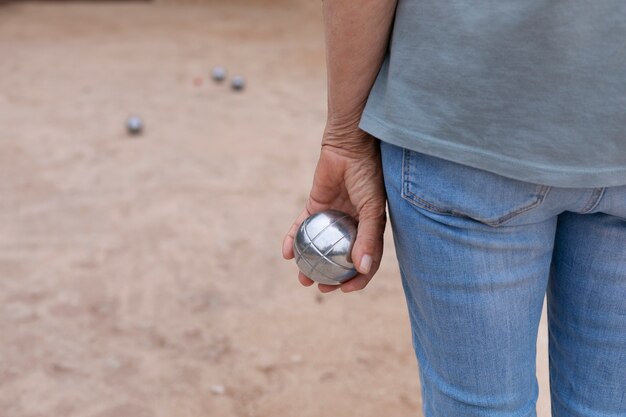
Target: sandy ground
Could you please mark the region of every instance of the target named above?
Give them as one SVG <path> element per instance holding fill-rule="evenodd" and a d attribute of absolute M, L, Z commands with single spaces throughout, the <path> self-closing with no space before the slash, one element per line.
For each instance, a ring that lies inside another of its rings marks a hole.
<path fill-rule="evenodd" d="M 93 3 L 11 4 L 0 8 L 0 416 L 5 417 L 179 417 L 204 416 L 273 417 L 421 416 L 420 389 L 405 307 L 389 232 L 384 266 L 366 291 L 349 295 L 334 293 L 323 296 L 297 283 L 295 265 L 280 258 L 282 234 L 301 208 L 310 185 L 325 115 L 325 79 L 320 2 L 286 1 L 268 4 L 225 1 L 201 5 Z M 208 81 L 208 71 L 218 63 L 248 78 L 248 90 L 238 94 Z M 545 320 L 539 338 L 540 417 L 549 417 Z M 146 133 L 137 139 L 126 136 L 123 121 L 133 112 L 145 118 Z M 198 75 L 205 80 L 201 87 L 192 82 Z"/>

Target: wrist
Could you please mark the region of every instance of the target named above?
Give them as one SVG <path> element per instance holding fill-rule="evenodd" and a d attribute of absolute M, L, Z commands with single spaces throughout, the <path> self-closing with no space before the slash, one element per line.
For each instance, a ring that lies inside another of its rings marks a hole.
<path fill-rule="evenodd" d="M 339 131 L 337 132 L 346 131 L 353 131 L 358 130 L 358 126 L 364 109 L 364 103 L 358 105 L 342 106 L 333 106 L 329 103 L 326 122 L 326 130 Z M 339 111 L 340 107 L 344 109 L 344 111 Z M 349 111 L 345 111 L 348 107 Z"/>
<path fill-rule="evenodd" d="M 326 149 L 346 157 L 355 158 L 371 157 L 378 154 L 379 150 L 377 140 L 366 132 L 357 127 L 346 129 L 338 129 L 328 126 L 325 130 L 321 145 L 322 149 Z"/>

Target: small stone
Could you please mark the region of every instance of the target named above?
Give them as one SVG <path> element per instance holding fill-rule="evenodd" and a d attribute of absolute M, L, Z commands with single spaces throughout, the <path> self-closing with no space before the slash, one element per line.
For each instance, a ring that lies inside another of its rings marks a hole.
<path fill-rule="evenodd" d="M 224 385 L 218 384 L 211 386 L 210 389 L 211 392 L 216 395 L 221 395 L 225 394 L 225 389 Z"/>

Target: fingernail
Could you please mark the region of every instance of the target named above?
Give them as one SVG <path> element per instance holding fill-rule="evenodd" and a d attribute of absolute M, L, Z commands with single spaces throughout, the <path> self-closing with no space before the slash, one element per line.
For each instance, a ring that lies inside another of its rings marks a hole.
<path fill-rule="evenodd" d="M 366 254 L 361 258 L 360 267 L 360 272 L 364 274 L 365 274 L 369 273 L 372 263 L 372 258 L 370 255 Z"/>

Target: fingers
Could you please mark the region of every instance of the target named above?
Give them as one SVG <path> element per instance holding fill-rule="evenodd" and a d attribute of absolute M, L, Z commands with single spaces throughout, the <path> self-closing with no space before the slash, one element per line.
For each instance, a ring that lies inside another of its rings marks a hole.
<path fill-rule="evenodd" d="M 377 269 L 382 257 L 383 247 L 383 235 L 386 222 L 386 214 L 384 208 L 372 208 L 365 206 L 359 214 L 359 221 L 356 240 L 351 253 L 353 263 L 358 272 L 367 277 L 373 276 Z M 358 277 L 356 277 L 350 281 L 355 281 Z M 358 285 L 356 283 L 351 285 Z M 356 281 L 361 282 L 362 280 Z"/>
<path fill-rule="evenodd" d="M 364 289 L 371 279 L 372 278 L 371 274 L 370 276 L 360 274 L 355 277 L 347 281 L 340 285 L 334 285 L 318 284 L 318 290 L 323 293 L 328 293 L 339 289 L 345 293 L 356 291 Z"/>
<path fill-rule="evenodd" d="M 334 291 L 338 289 L 340 287 L 337 285 L 333 285 L 319 284 L 318 282 L 318 290 L 323 293 L 326 293 Z M 304 286 L 308 287 L 315 283 L 314 281 L 307 277 L 301 272 L 299 272 L 298 279 L 300 283 Z"/>
<path fill-rule="evenodd" d="M 331 292 L 336 290 L 340 287 L 338 285 L 334 285 L 318 284 L 318 290 L 323 293 L 326 293 Z M 299 272 L 298 279 L 300 283 L 304 286 L 308 287 L 315 283 L 314 281 L 307 277 L 301 272 Z"/>
<path fill-rule="evenodd" d="M 302 222 L 310 215 L 309 211 L 305 208 L 300 214 L 294 222 L 290 228 L 287 234 L 283 239 L 282 252 L 283 258 L 287 260 L 294 258 L 293 247 L 295 236 Z"/>
<path fill-rule="evenodd" d="M 299 272 L 298 279 L 303 286 L 310 286 L 315 283 L 314 282 L 314 281 L 307 277 L 301 272 Z"/>
<path fill-rule="evenodd" d="M 373 276 L 374 271 L 370 274 L 366 275 L 360 274 L 353 278 L 345 282 L 339 286 L 342 292 L 346 293 L 361 290 L 365 288 Z"/>
<path fill-rule="evenodd" d="M 323 293 L 328 293 L 336 290 L 340 287 L 337 285 L 332 285 L 322 284 L 318 284 L 318 290 Z"/>

